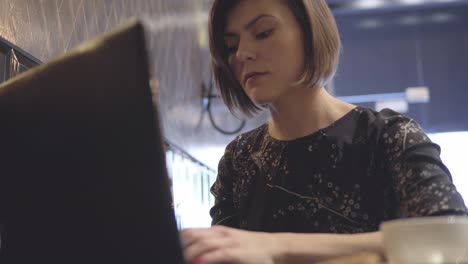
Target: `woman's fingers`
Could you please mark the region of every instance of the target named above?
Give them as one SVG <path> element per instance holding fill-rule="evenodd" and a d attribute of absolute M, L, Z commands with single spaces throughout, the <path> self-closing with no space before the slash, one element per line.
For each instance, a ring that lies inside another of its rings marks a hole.
<path fill-rule="evenodd" d="M 207 252 L 202 255 L 201 255 L 196 259 L 202 264 L 238 264 L 243 263 L 240 259 L 240 255 L 236 253 L 236 249 L 230 248 L 218 248 L 218 249 L 210 251 Z"/>
<path fill-rule="evenodd" d="M 185 229 L 181 231 L 180 231 L 179 235 L 181 242 L 183 250 L 184 249 L 195 242 L 197 240 L 210 235 L 210 232 L 206 229 Z"/>
<path fill-rule="evenodd" d="M 220 248 L 235 246 L 234 241 L 236 241 L 232 236 L 235 230 L 227 227 L 221 226 L 215 226 L 210 228 L 196 229 L 186 229 L 181 231 L 180 234 L 185 260 L 188 262 L 193 262 L 197 257 L 210 251 L 216 250 Z"/>
<path fill-rule="evenodd" d="M 237 247 L 236 243 L 231 239 L 227 237 L 212 237 L 212 238 L 197 240 L 197 242 L 192 244 L 186 248 L 185 248 L 184 252 L 184 256 L 186 261 L 192 261 L 200 257 L 203 260 L 202 263 L 205 263 L 205 257 L 203 256 L 208 255 L 212 252 L 224 252 L 228 249 L 232 249 Z"/>
<path fill-rule="evenodd" d="M 215 227 L 207 228 L 203 228 L 185 229 L 181 231 L 180 232 L 180 238 L 182 243 L 182 247 L 185 248 L 189 246 L 197 241 L 202 239 L 206 239 L 214 237 L 220 237 L 225 236 L 229 234 L 229 228 L 221 226 L 213 226 Z"/>
<path fill-rule="evenodd" d="M 270 264 L 274 263 L 273 256 L 275 244 L 270 234 L 246 231 L 220 226 L 216 226 L 208 229 L 188 229 L 181 232 L 181 237 L 184 242 L 184 256 L 187 263 L 206 264 Z"/>
<path fill-rule="evenodd" d="M 182 243 L 182 247 L 185 248 L 189 246 L 199 240 L 202 239 L 219 236 L 219 234 L 218 234 L 209 228 L 204 228 L 202 229 L 186 229 L 181 231 L 180 234 L 180 238 Z"/>

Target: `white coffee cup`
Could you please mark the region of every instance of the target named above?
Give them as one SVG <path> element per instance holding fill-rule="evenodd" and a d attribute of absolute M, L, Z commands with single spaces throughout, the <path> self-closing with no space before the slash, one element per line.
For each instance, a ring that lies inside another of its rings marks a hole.
<path fill-rule="evenodd" d="M 410 264 L 449 263 L 453 264 L 464 263 L 468 263 L 468 217 L 458 216 L 438 216 L 436 217 L 425 217 L 409 218 L 393 220 L 382 223 L 380 227 L 383 234 L 384 249 L 389 263 L 394 264 Z"/>

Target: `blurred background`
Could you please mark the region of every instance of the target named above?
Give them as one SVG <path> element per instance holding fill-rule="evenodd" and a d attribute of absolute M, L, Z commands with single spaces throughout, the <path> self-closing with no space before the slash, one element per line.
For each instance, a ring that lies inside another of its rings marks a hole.
<path fill-rule="evenodd" d="M 139 17 L 146 23 L 148 48 L 152 63 L 152 84 L 157 90 L 154 98 L 159 104 L 166 141 L 168 167 L 173 189 L 175 213 L 180 227 L 201 227 L 210 225 L 209 209 L 214 201 L 208 190 L 216 177 L 217 164 L 226 146 L 238 134 L 255 128 L 268 120 L 267 112 L 248 120 L 241 120 L 231 114 L 216 95 L 216 88 L 212 86 L 209 63 L 207 23 L 210 0 L 0 0 L 0 83 L 38 64 L 47 62 L 56 56 L 123 23 L 132 17 Z M 326 89 L 346 101 L 378 110 L 387 107 L 402 112 L 419 122 L 432 139 L 442 147 L 442 159 L 451 171 L 455 184 L 466 200 L 468 200 L 468 181 L 465 167 L 468 145 L 468 0 L 327 0 L 337 20 L 343 43 L 343 50 L 336 78 Z"/>

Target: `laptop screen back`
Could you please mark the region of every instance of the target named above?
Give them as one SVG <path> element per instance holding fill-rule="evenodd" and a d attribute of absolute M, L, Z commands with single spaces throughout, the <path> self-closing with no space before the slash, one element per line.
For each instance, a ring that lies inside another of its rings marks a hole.
<path fill-rule="evenodd" d="M 49 63 L 39 66 L 0 86 L 0 212 L 1 238 L 0 263 L 183 263 L 171 201 L 170 189 L 166 171 L 162 137 L 156 107 L 153 103 L 148 78 L 149 74 L 143 28 L 137 21 L 92 41 Z"/>

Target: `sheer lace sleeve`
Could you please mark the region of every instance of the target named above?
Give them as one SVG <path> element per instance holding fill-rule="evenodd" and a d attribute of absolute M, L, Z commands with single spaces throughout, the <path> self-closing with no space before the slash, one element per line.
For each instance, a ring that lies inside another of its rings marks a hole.
<path fill-rule="evenodd" d="M 211 192 L 215 198 L 215 203 L 210 212 L 212 219 L 212 225 L 224 225 L 238 228 L 239 226 L 237 214 L 234 208 L 232 191 L 233 191 L 232 175 L 233 171 L 233 155 L 237 140 L 237 138 L 227 146 L 224 154 L 219 163 L 217 179 L 211 188 Z"/>
<path fill-rule="evenodd" d="M 380 139 L 381 149 L 383 152 L 383 162 L 387 173 L 392 179 L 394 189 L 399 202 L 397 214 L 401 217 L 426 216 L 432 215 L 455 214 L 468 214 L 463 200 L 453 183 L 450 173 L 440 158 L 440 147 L 432 142 L 415 121 L 401 115 L 397 115 L 384 119 L 386 124 Z"/>

